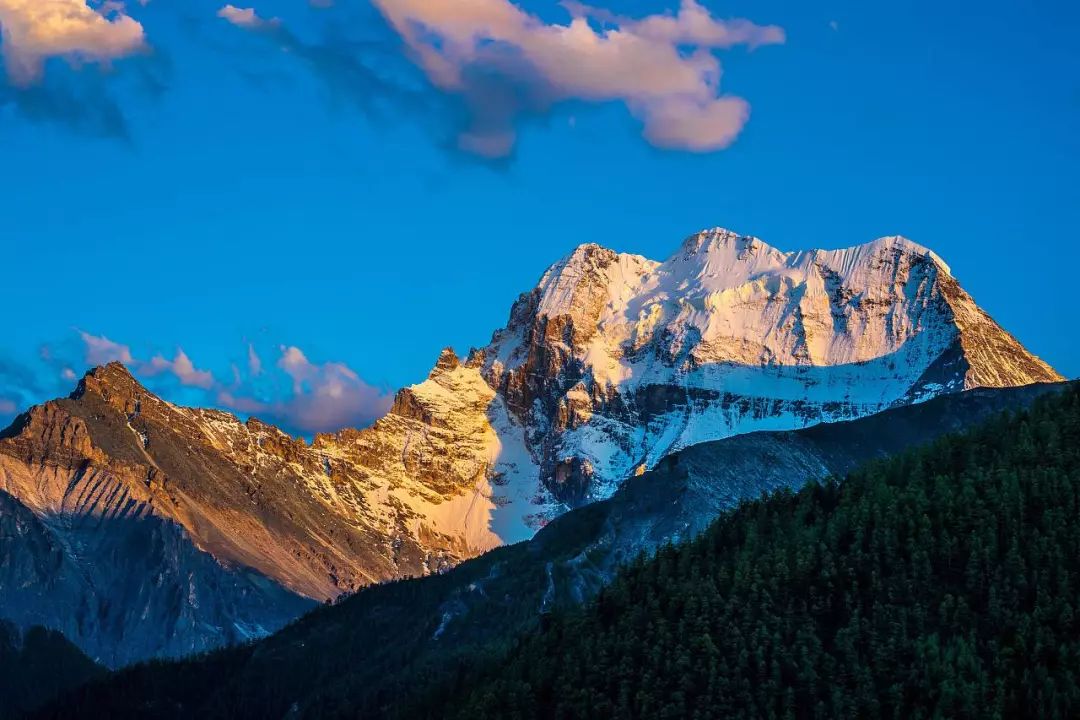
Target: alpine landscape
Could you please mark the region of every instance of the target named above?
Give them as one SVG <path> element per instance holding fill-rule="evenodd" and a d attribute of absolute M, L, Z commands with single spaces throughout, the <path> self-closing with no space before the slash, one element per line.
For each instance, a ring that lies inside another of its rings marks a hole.
<path fill-rule="evenodd" d="M 907 15 L 852 5 L 823 18 L 802 7 L 633 2 L 552 6 L 516 0 L 227 5 L 0 0 L 0 104 L 7 226 L 0 236 L 12 283 L 2 293 L 13 324 L 0 350 L 0 648 L 0 718 L 592 718 L 1075 717 L 1080 711 L 1080 454 L 1080 389 L 1070 317 L 1076 200 L 1048 206 L 1077 176 L 1052 178 L 1035 136 L 1025 157 L 963 163 L 979 134 L 1010 126 L 1012 115 L 968 117 L 985 95 L 967 69 L 986 49 L 970 38 L 955 38 L 951 61 L 931 54 L 945 42 L 931 27 L 912 31 L 896 50 L 960 79 L 934 122 L 902 106 L 884 120 L 836 94 L 832 159 L 794 143 L 788 117 L 811 72 L 850 84 L 889 65 L 856 34 L 906 32 Z M 867 84 L 866 107 L 945 92 L 929 77 Z M 762 94 L 760 123 L 743 98 L 719 91 L 720 57 Z M 1058 26 L 1031 10 L 1044 49 L 1080 17 L 1063 9 Z M 1041 134 L 1059 138 L 1072 108 L 1047 110 Z M 1009 70 L 1047 78 L 1048 48 Z M 71 201 L 43 200 L 57 172 L 70 180 Z M 873 236 L 908 224 L 934 249 L 901 235 Z M 727 17 L 770 13 L 783 27 Z M 1000 7 L 978 32 L 998 38 Z M 87 166 L 103 191 L 83 199 Z M 699 221 L 737 223 L 679 235 Z"/>

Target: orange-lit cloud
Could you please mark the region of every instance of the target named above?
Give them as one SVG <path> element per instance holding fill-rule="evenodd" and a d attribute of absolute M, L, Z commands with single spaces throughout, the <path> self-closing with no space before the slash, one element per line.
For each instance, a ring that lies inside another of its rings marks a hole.
<path fill-rule="evenodd" d="M 125 13 L 121 4 L 114 2 L 106 3 L 98 8 L 92 7 L 84 0 L 0 0 L 0 48 L 7 76 L 12 84 L 23 87 L 35 84 L 42 78 L 45 60 L 54 57 L 63 57 L 72 62 L 93 62 L 104 63 L 133 54 L 145 48 L 146 43 L 142 25 Z"/>
<path fill-rule="evenodd" d="M 783 30 L 775 26 L 760 26 L 746 20 L 719 21 L 694 0 L 683 0 L 677 13 L 630 20 L 574 2 L 565 6 L 571 17 L 567 24 L 549 23 L 529 14 L 509 0 L 374 0 L 374 4 L 403 38 L 414 58 L 436 87 L 464 98 L 473 117 L 470 126 L 458 137 L 461 148 L 494 158 L 510 153 L 515 143 L 515 122 L 521 115 L 543 111 L 561 101 L 621 102 L 642 122 L 644 137 L 658 147 L 699 151 L 721 149 L 733 141 L 749 117 L 749 105 L 742 99 L 720 94 L 721 67 L 714 51 L 740 45 L 751 47 L 784 42 Z"/>
<path fill-rule="evenodd" d="M 237 26 L 249 29 L 262 29 L 276 26 L 280 24 L 280 20 L 276 18 L 263 18 L 259 16 L 253 8 L 241 8 L 229 4 L 221 8 L 217 13 L 218 17 L 224 19 Z"/>

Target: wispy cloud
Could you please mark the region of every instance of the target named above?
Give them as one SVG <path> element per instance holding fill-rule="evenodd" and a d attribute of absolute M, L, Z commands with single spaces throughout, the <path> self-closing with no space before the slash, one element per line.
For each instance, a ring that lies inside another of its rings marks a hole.
<path fill-rule="evenodd" d="M 92 366 L 102 365 L 112 362 L 120 362 L 126 365 L 133 365 L 134 359 L 130 347 L 113 341 L 105 336 L 96 336 L 90 333 L 80 330 L 79 334 L 84 346 L 84 359 L 86 364 Z"/>
<path fill-rule="evenodd" d="M 24 408 L 30 399 L 55 389 L 46 378 L 40 377 L 34 367 L 22 360 L 9 356 L 0 350 L 0 429 L 6 426 L 15 414 Z"/>
<path fill-rule="evenodd" d="M 280 346 L 278 359 L 273 368 L 277 378 L 270 378 L 254 345 L 248 344 L 248 372 L 246 377 L 234 364 L 230 383 L 221 381 L 209 370 L 200 369 L 182 348 L 170 359 L 158 353 L 146 361 L 134 355 L 130 346 L 80 330 L 83 359 L 90 366 L 116 361 L 124 363 L 138 376 L 151 379 L 167 376 L 183 387 L 204 391 L 202 402 L 275 423 L 290 431 L 306 434 L 366 426 L 389 410 L 392 400 L 391 392 L 367 383 L 352 369 L 340 362 L 314 362 L 297 346 Z"/>
<path fill-rule="evenodd" d="M 249 343 L 248 346 L 248 368 L 252 377 L 259 377 L 262 373 L 262 361 L 253 344 Z"/>
<path fill-rule="evenodd" d="M 576 3 L 566 4 L 571 19 L 565 24 L 544 22 L 508 0 L 475 0 L 465 4 L 454 0 L 373 0 L 404 40 L 413 56 L 436 86 L 465 100 L 471 118 L 458 139 L 462 147 L 482 155 L 503 156 L 513 151 L 516 123 L 523 115 L 543 113 L 562 101 L 621 102 L 643 123 L 644 137 L 661 148 L 701 151 L 725 148 L 738 135 L 750 114 L 747 101 L 720 93 L 721 66 L 714 51 L 740 45 L 751 47 L 784 42 L 784 32 L 777 26 L 760 26 L 746 20 L 720 21 L 694 0 L 683 0 L 678 13 L 630 19 Z"/>
<path fill-rule="evenodd" d="M 373 0 L 373 4 L 404 45 L 403 51 L 423 73 L 434 93 L 420 94 L 394 73 L 377 72 L 368 51 L 334 37 L 318 43 L 302 43 L 280 19 L 261 17 L 255 9 L 226 5 L 217 14 L 233 24 L 272 39 L 278 47 L 306 61 L 330 86 L 363 88 L 368 83 L 380 90 L 371 96 L 391 99 L 410 98 L 415 108 L 430 116 L 432 96 L 453 102 L 434 104 L 449 124 L 458 124 L 454 132 L 456 149 L 492 160 L 507 157 L 514 151 L 520 122 L 548 114 L 562 102 L 621 103 L 641 122 L 643 135 L 652 145 L 673 150 L 710 151 L 725 148 L 735 139 L 749 118 L 749 102 L 720 91 L 722 69 L 716 52 L 738 46 L 750 48 L 785 42 L 782 28 L 741 19 L 719 20 L 695 0 L 683 0 L 677 12 L 631 19 L 575 2 L 563 3 L 569 19 L 563 23 L 545 21 L 506 0 Z"/>
<path fill-rule="evenodd" d="M 0 108 L 9 107 L 23 120 L 51 124 L 80 135 L 128 140 L 130 136 L 127 120 L 121 106 L 104 87 L 101 81 L 83 76 L 76 81 L 70 78 L 53 78 L 42 83 L 25 87 L 0 84 Z"/>
<path fill-rule="evenodd" d="M 320 364 L 312 363 L 298 347 L 281 347 L 281 356 L 277 364 L 292 380 L 292 397 L 286 402 L 275 407 L 274 412 L 290 419 L 294 425 L 313 432 L 332 430 L 350 426 L 366 425 L 389 410 L 393 396 L 385 391 L 367 384 L 359 375 L 342 363 L 330 362 Z"/>
<path fill-rule="evenodd" d="M 252 389 L 244 384 L 220 389 L 216 397 L 218 405 L 308 433 L 326 432 L 348 427 L 364 427 L 387 412 L 392 404 L 392 395 L 387 391 L 368 384 L 355 372 L 341 362 L 313 363 L 300 348 L 293 346 L 282 346 L 276 367 L 290 379 L 290 392 L 285 398 L 264 400 L 252 394 Z"/>
<path fill-rule="evenodd" d="M 197 369 L 182 348 L 178 348 L 175 357 L 171 360 L 167 359 L 161 355 L 154 356 L 148 363 L 140 364 L 141 373 L 148 376 L 152 376 L 162 372 L 168 372 L 177 378 L 182 385 L 207 389 L 214 388 L 215 380 L 211 372 Z"/>
<path fill-rule="evenodd" d="M 336 103 L 344 102 L 373 119 L 384 119 L 390 112 L 407 115 L 423 123 L 429 122 L 432 116 L 431 96 L 410 79 L 410 67 L 400 51 L 400 41 L 389 42 L 387 29 L 372 11 L 335 17 L 333 22 L 327 22 L 318 37 L 310 38 L 296 33 L 279 18 L 260 15 L 255 8 L 225 5 L 217 13 L 219 18 L 262 39 L 277 51 L 301 63 L 326 89 L 329 97 Z"/>

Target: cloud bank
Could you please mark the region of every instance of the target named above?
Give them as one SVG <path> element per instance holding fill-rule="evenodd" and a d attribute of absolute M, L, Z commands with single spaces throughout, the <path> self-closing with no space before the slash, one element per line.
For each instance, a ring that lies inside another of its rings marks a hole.
<path fill-rule="evenodd" d="M 215 11 L 219 19 L 269 40 L 275 48 L 305 64 L 333 93 L 373 116 L 389 107 L 423 126 L 436 126 L 455 149 L 481 158 L 502 159 L 513 154 L 521 123 L 546 116 L 563 103 L 620 104 L 641 124 L 643 138 L 656 147 L 703 153 L 723 149 L 736 139 L 751 114 L 747 100 L 722 92 L 719 52 L 740 46 L 750 49 L 785 42 L 784 31 L 776 25 L 759 25 L 744 19 L 719 19 L 696 0 L 681 0 L 676 11 L 633 18 L 570 0 L 562 3 L 563 20 L 530 14 L 512 0 L 371 0 L 362 15 L 329 14 L 332 1 L 299 2 L 327 18 L 321 38 L 289 28 L 280 18 L 261 15 L 257 8 L 226 4 Z M 0 0 L 0 50 L 6 83 L 0 85 L 0 105 L 13 104 L 24 117 L 64 122 L 75 130 L 122 137 L 127 135 L 122 111 L 100 87 L 64 86 L 65 78 L 45 69 L 51 59 L 60 58 L 76 68 L 88 63 L 104 65 L 149 49 L 145 29 L 120 0 Z"/>
<path fill-rule="evenodd" d="M 310 433 L 332 431 L 347 427 L 364 427 L 387 412 L 392 404 L 392 394 L 368 384 L 355 372 L 342 363 L 329 362 L 321 364 L 311 362 L 301 350 L 294 346 L 282 346 L 276 367 L 286 374 L 291 382 L 291 393 L 284 399 L 266 401 L 252 396 L 242 381 L 229 388 L 220 388 L 215 400 L 220 405 Z"/>
<path fill-rule="evenodd" d="M 507 0 L 373 0 L 404 40 L 414 57 L 436 87 L 464 98 L 470 113 L 470 123 L 458 138 L 462 148 L 495 158 L 510 153 L 515 141 L 515 122 L 524 114 L 544 112 L 556 103 L 573 100 L 623 103 L 643 124 L 643 134 L 650 143 L 662 148 L 702 151 L 722 149 L 734 140 L 750 115 L 746 100 L 720 94 L 721 65 L 713 51 L 741 45 L 753 47 L 784 42 L 784 32 L 777 26 L 760 26 L 745 20 L 719 21 L 694 0 L 684 0 L 676 14 L 630 19 L 577 3 L 565 5 L 571 16 L 568 24 L 546 23 Z"/>
<path fill-rule="evenodd" d="M 372 0 L 375 7 L 402 40 L 405 51 L 437 91 L 459 103 L 465 120 L 456 133 L 457 149 L 492 160 L 512 154 L 517 140 L 517 126 L 526 119 L 545 115 L 561 102 L 622 103 L 642 124 L 643 137 L 653 145 L 666 149 L 704 152 L 725 148 L 736 138 L 749 118 L 749 104 L 743 99 L 720 92 L 722 69 L 716 52 L 742 45 L 750 49 L 785 42 L 784 30 L 774 25 L 764 26 L 743 19 L 719 20 L 695 0 L 683 0 L 677 12 L 630 19 L 580 3 L 564 3 L 569 19 L 566 23 L 548 22 L 530 14 L 509 0 Z M 255 9 L 225 5 L 218 16 L 239 27 L 273 36 L 281 47 L 292 52 L 299 47 L 307 59 L 319 54 L 313 46 L 299 43 L 277 18 L 262 18 Z M 336 45 L 318 46 L 323 53 Z"/>

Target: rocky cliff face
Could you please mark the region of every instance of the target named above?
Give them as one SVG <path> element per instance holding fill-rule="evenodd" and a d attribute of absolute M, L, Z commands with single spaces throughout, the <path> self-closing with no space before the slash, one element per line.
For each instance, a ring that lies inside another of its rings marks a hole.
<path fill-rule="evenodd" d="M 190 651 L 273 630 L 307 605 L 380 581 L 436 572 L 501 544 L 526 539 L 565 509 L 608 497 L 627 479 L 653 468 L 672 452 L 697 444 L 758 430 L 787 430 L 858 417 L 974 387 L 1016 386 L 1061 379 L 978 308 L 935 254 L 903 238 L 888 238 L 847 250 L 783 253 L 754 238 L 716 230 L 696 234 L 664 263 L 585 244 L 545 273 L 538 286 L 515 302 L 508 325 L 464 361 L 446 349 L 425 381 L 400 391 L 390 412 L 369 428 L 316 436 L 309 445 L 253 418 L 245 422 L 220 411 L 177 407 L 147 392 L 120 364 L 90 371 L 71 397 L 32 408 L 0 437 L 0 560 L 0 617 L 15 614 L 59 629 L 105 662 Z"/>

